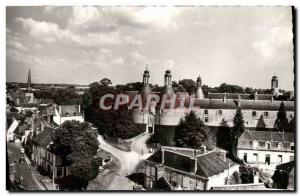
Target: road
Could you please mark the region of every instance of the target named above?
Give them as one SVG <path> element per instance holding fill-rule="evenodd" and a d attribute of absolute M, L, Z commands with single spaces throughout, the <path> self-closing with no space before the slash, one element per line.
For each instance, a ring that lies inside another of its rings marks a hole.
<path fill-rule="evenodd" d="M 8 142 L 7 149 L 9 159 L 9 163 L 10 162 L 15 160 L 17 162 L 16 165 L 16 175 L 15 173 L 16 178 L 22 176 L 23 180 L 21 180 L 20 185 L 26 189 L 27 190 L 44 190 L 43 188 L 37 181 L 33 176 L 26 162 L 24 161 L 23 163 L 19 163 L 20 153 L 21 145 L 18 143 L 15 144 L 15 143 Z"/>
<path fill-rule="evenodd" d="M 134 183 L 129 180 L 129 179 L 125 177 L 131 174 L 132 174 L 139 163 L 142 160 L 150 156 L 146 145 L 146 141 L 150 138 L 150 134 L 148 133 L 143 133 L 131 139 L 132 142 L 131 147 L 131 151 L 129 152 L 123 151 L 116 148 L 107 143 L 102 137 L 103 136 L 98 136 L 98 140 L 100 144 L 100 148 L 110 153 L 119 159 L 121 165 L 120 169 L 118 173 L 115 177 L 112 183 L 108 188 L 108 190 L 132 190 L 132 187 Z"/>

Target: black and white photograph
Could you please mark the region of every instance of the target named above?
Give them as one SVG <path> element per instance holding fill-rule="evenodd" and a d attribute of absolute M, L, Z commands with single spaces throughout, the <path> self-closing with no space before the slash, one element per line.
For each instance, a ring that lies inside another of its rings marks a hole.
<path fill-rule="evenodd" d="M 293 5 L 263 6 L 198 6 L 157 6 L 153 5 L 137 6 L 123 6 L 86 5 L 70 6 L 45 5 L 41 6 L 6 6 L 6 30 L 5 63 L 6 85 L 5 111 L 6 157 L 6 185 L 8 192 L 61 192 L 176 192 L 254 192 L 296 192 L 296 98 L 295 17 L 296 9 Z"/>

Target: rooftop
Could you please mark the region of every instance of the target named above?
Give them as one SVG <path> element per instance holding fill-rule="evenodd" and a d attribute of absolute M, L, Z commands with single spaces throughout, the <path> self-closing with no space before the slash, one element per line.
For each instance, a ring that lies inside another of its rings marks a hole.
<path fill-rule="evenodd" d="M 219 174 L 223 172 L 230 166 L 230 167 L 237 164 L 227 158 L 223 159 L 223 156 L 219 153 L 215 151 L 206 151 L 204 154 L 204 151 L 197 150 L 185 148 L 162 147 L 163 149 L 156 152 L 146 160 L 153 162 L 157 164 L 162 164 L 162 150 L 164 151 L 164 162 L 162 165 L 178 170 L 189 173 L 194 173 L 195 165 L 195 159 L 197 162 L 196 175 L 206 178 Z"/>
<path fill-rule="evenodd" d="M 44 131 L 43 131 L 36 136 L 32 139 L 33 141 L 34 142 L 40 146 L 44 148 L 47 148 L 50 143 L 51 143 L 52 139 L 52 134 L 54 130 L 54 128 L 49 127 L 45 127 Z"/>

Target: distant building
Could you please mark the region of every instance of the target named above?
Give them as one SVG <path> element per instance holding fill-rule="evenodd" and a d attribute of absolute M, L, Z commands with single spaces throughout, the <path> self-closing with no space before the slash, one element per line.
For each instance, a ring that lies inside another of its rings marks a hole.
<path fill-rule="evenodd" d="M 284 163 L 276 166 L 276 169 L 272 177 L 273 183 L 273 188 L 282 189 L 295 190 L 295 161 L 289 161 L 291 162 Z"/>
<path fill-rule="evenodd" d="M 250 131 L 245 131 L 238 140 L 237 153 L 238 157 L 246 163 L 262 168 L 275 169 L 276 165 L 288 162 L 294 160 L 295 140 L 295 134 L 290 132 L 282 133 L 283 132 Z"/>
<path fill-rule="evenodd" d="M 60 157 L 50 152 L 50 146 L 52 142 L 52 134 L 56 130 L 50 127 L 46 127 L 45 130 L 40 133 L 32 139 L 33 143 L 33 148 L 31 160 L 38 166 L 40 166 L 45 172 L 47 174 L 51 177 L 53 173 L 53 169 L 55 166 L 54 174 L 55 178 L 61 178 L 70 175 L 70 170 L 69 166 L 64 166 Z"/>
<path fill-rule="evenodd" d="M 80 122 L 84 122 L 84 117 L 82 112 L 81 109 L 80 105 L 59 105 L 54 108 L 54 113 L 53 120 L 56 124 L 61 125 L 64 121 L 69 120 L 75 120 Z"/>
<path fill-rule="evenodd" d="M 209 190 L 212 186 L 221 185 L 225 185 L 232 174 L 239 171 L 239 165 L 226 158 L 226 152 L 207 151 L 204 145 L 201 150 L 190 149 L 186 148 L 167 147 L 163 147 L 145 160 L 145 172 L 144 187 L 149 190 L 160 190 L 164 189 L 169 190 Z"/>
<path fill-rule="evenodd" d="M 169 96 L 177 95 L 176 103 L 174 108 L 170 108 L 171 104 L 169 103 L 162 109 L 160 103 L 157 104 L 155 110 L 156 110 L 154 118 L 155 125 L 167 125 L 174 126 L 188 113 L 193 110 L 200 119 L 208 126 L 224 126 L 233 127 L 233 119 L 237 108 L 241 108 L 245 122 L 245 127 L 254 128 L 273 128 L 277 115 L 282 100 L 276 100 L 276 96 L 280 95 L 278 88 L 278 77 L 272 77 L 271 87 L 276 95 L 270 94 L 259 94 L 223 93 L 208 93 L 207 97 L 205 97 L 202 89 L 202 81 L 199 75 L 197 79 L 195 93 L 191 96 L 184 92 L 174 92 L 172 85 L 172 75 L 170 70 L 166 70 L 164 77 L 164 87 L 162 92 L 152 92 L 149 83 L 149 79 L 150 75 L 149 70 L 145 70 L 143 77 L 143 87 L 140 93 L 145 97 L 154 94 L 161 96 L 165 94 Z M 149 119 L 154 117 L 149 113 L 149 108 L 144 108 L 140 107 L 133 110 L 133 119 L 136 124 L 146 124 L 153 123 L 153 121 Z M 286 111 L 289 123 L 294 117 L 295 108 L 294 105 L 294 101 L 283 101 Z M 131 97 L 139 92 L 131 92 L 127 94 Z M 184 107 L 180 107 L 179 103 L 184 99 Z M 188 106 L 191 102 L 191 107 Z"/>

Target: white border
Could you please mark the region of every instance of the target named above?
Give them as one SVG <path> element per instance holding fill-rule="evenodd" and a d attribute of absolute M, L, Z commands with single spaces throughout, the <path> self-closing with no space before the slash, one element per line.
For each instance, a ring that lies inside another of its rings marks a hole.
<path fill-rule="evenodd" d="M 1 97 L 0 102 L 0 120 L 1 118 L 0 124 L 2 136 L 2 141 L 0 146 L 2 158 L 0 164 L 1 173 L 3 176 L 0 180 L 0 185 L 1 195 L 7 195 L 12 194 L 5 190 L 6 180 L 5 174 L 6 172 L 5 162 L 6 152 L 5 141 L 6 143 L 5 134 L 5 128 L 6 124 L 5 117 L 5 101 L 6 97 L 5 93 L 6 71 L 6 54 L 5 50 L 6 46 L 6 6 L 28 6 L 51 5 L 104 5 L 108 6 L 119 5 L 149 5 L 147 6 L 156 5 L 166 5 L 170 6 L 177 5 L 183 5 L 222 6 L 226 5 L 243 6 L 286 6 L 293 5 L 297 10 L 297 27 L 299 30 L 299 22 L 300 0 L 153 0 L 149 1 L 145 0 L 87 0 L 31 0 L 2 0 L 0 7 L 0 16 L 1 14 L 0 23 L 1 30 L 0 37 L 0 53 L 1 57 L 0 59 L 1 63 L 0 80 L 0 93 Z M 127 193 L 95 193 L 97 194 L 112 195 L 123 194 Z M 47 195 L 53 195 L 72 194 L 74 193 L 47 193 Z M 299 57 L 299 36 L 298 34 L 297 48 L 298 50 L 296 55 Z M 299 189 L 299 176 L 297 172 L 297 189 Z M 299 163 L 298 157 L 300 149 L 297 146 L 297 162 Z M 208 194 L 210 195 L 226 194 L 226 193 L 214 193 Z M 297 93 L 299 88 L 299 84 L 297 81 L 297 87 L 296 91 Z M 299 116 L 297 112 L 297 122 L 299 122 Z M 184 194 L 194 194 L 196 193 L 181 193 Z M 175 193 L 163 193 L 169 195 Z M 209 195 L 206 193 L 201 193 L 196 194 L 201 194 Z M 297 76 L 299 76 L 299 72 L 297 69 Z M 299 96 L 296 102 L 299 103 Z M 299 170 L 299 165 L 298 163 L 297 171 Z M 251 193 L 241 193 L 244 194 L 253 194 Z M 299 132 L 296 136 L 299 137 Z M 87 192 L 82 194 L 88 194 Z M 228 195 L 233 193 L 227 193 Z"/>

